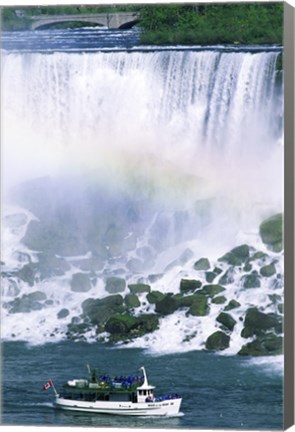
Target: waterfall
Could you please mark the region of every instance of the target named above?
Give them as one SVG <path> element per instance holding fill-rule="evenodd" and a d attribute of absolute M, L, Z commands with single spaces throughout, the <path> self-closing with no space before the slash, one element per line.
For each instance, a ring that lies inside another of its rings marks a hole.
<path fill-rule="evenodd" d="M 44 246 L 44 231 L 50 238 L 49 252 L 61 256 L 96 254 L 102 259 L 105 272 L 116 272 L 119 266 L 126 269 L 125 277 L 137 280 L 162 271 L 189 246 L 197 256 L 208 254 L 215 259 L 244 239 L 256 241 L 259 222 L 282 209 L 283 156 L 282 145 L 282 78 L 276 67 L 278 51 L 234 52 L 218 50 L 170 50 L 145 52 L 43 53 L 4 52 L 2 62 L 3 189 L 5 202 L 25 208 L 11 211 L 5 218 L 7 262 L 20 269 L 20 253 L 30 255 L 30 260 L 37 262 L 36 251 L 40 252 Z M 67 300 L 73 317 L 89 293 L 62 293 L 74 271 L 73 260 L 71 270 L 59 280 L 60 292 L 55 291 L 56 277 L 42 282 L 56 308 Z M 31 291 L 24 285 L 14 289 L 11 283 L 6 286 L 5 297 Z M 24 217 L 16 230 L 9 215 L 22 213 Z M 102 281 L 97 281 L 95 294 L 105 295 Z M 48 319 L 46 334 L 59 324 Z M 144 266 L 137 265 L 143 254 L 150 254 Z M 41 226 L 42 242 L 38 243 L 36 225 Z M 30 229 L 30 222 L 35 221 L 35 231 L 25 234 Z M 59 239 L 53 236 L 59 230 Z M 15 331 L 25 337 L 19 328 Z"/>

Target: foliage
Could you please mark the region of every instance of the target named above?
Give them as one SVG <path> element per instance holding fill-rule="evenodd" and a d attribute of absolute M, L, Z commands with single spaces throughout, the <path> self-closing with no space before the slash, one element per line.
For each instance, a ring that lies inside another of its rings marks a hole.
<path fill-rule="evenodd" d="M 142 37 L 142 43 L 151 44 L 214 44 L 218 43 L 255 44 L 282 44 L 283 8 L 283 3 L 269 3 L 265 4 L 257 3 L 226 3 L 224 4 L 191 4 L 147 5 L 140 8 L 141 20 L 140 25 L 143 30 Z"/>

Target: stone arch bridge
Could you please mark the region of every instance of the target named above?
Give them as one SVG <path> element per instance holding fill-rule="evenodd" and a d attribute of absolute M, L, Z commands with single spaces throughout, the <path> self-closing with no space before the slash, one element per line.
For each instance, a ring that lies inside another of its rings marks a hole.
<path fill-rule="evenodd" d="M 140 14 L 138 13 L 121 12 L 119 13 L 110 13 L 88 14 L 55 15 L 37 16 L 30 17 L 32 21 L 31 26 L 31 30 L 36 30 L 41 28 L 45 26 L 52 25 L 57 23 L 74 22 L 82 22 L 94 24 L 107 27 L 110 29 L 117 29 L 130 28 L 139 22 Z"/>

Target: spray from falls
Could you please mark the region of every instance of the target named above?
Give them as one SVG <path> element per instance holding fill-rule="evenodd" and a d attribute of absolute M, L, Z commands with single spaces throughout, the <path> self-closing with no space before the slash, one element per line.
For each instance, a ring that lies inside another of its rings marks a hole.
<path fill-rule="evenodd" d="M 104 280 L 108 276 L 119 274 L 129 282 L 146 281 L 151 274 L 166 274 L 152 288 L 165 292 L 178 292 L 180 277 L 191 277 L 192 263 L 201 256 L 207 255 L 215 259 L 242 241 L 256 245 L 258 227 L 262 220 L 282 210 L 282 85 L 276 67 L 278 52 L 260 52 L 174 51 L 147 52 L 55 53 L 49 55 L 37 53 L 4 53 L 2 69 L 3 91 L 3 184 L 6 203 L 21 205 L 27 217 L 15 231 L 11 230 L 11 218 L 7 217 L 5 248 L 15 257 L 17 252 L 30 264 L 40 262 L 40 253 L 65 258 L 69 264 L 64 270 L 32 282 L 47 295 L 47 306 L 57 316 L 64 304 L 68 311 L 67 320 L 42 318 L 43 310 L 31 310 L 26 315 L 39 322 L 45 338 L 57 329 L 61 338 L 65 334 L 67 323 L 81 313 L 81 302 L 87 298 L 105 296 Z M 18 288 L 12 289 L 11 277 L 4 292 L 7 299 L 5 335 L 28 339 L 38 338 L 28 323 L 28 332 L 16 324 L 16 314 L 11 313 L 12 296 L 29 295 L 33 288 L 24 279 L 18 280 Z M 90 258 L 94 274 L 89 291 L 77 292 L 69 288 L 69 281 L 81 266 L 81 260 Z M 175 259 L 182 268 L 177 270 L 169 266 Z M 181 261 L 180 256 L 188 249 L 192 252 Z M 18 271 L 24 264 L 11 260 Z M 6 252 L 6 264 L 10 256 Z"/>

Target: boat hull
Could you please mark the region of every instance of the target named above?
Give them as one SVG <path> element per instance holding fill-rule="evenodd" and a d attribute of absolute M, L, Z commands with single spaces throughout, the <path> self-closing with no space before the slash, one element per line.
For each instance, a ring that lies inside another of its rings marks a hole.
<path fill-rule="evenodd" d="M 55 406 L 60 409 L 74 411 L 79 411 L 90 412 L 100 414 L 125 415 L 126 416 L 171 416 L 176 415 L 179 413 L 182 400 L 181 398 L 162 401 L 160 402 L 143 403 L 121 402 L 98 401 L 94 402 L 79 401 L 66 399 L 58 396 L 55 400 Z"/>

